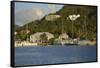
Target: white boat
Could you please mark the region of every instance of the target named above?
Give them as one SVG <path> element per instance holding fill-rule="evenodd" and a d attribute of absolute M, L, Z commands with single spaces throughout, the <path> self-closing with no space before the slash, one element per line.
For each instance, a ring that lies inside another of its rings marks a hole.
<path fill-rule="evenodd" d="M 37 43 L 33 42 L 25 41 L 23 41 L 19 43 L 15 42 L 15 47 L 27 46 L 37 46 Z"/>

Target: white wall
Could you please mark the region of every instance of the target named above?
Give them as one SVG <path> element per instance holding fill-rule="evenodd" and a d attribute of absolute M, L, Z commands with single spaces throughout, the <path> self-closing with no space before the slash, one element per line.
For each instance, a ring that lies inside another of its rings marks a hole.
<path fill-rule="evenodd" d="M 10 68 L 10 0 L 0 0 L 0 68 Z M 75 64 L 71 64 L 57 65 L 43 66 L 39 66 L 33 68 L 70 68 L 68 67 L 73 68 L 99 68 L 100 62 L 96 63 L 89 63 Z M 48 2 L 55 2 L 60 3 L 75 4 L 83 4 L 94 5 L 98 5 L 98 12 L 100 12 L 100 7 L 99 3 L 100 5 L 100 0 L 31 0 L 29 1 L 33 1 Z M 100 44 L 99 46 L 100 42 L 100 38 L 99 40 L 100 36 L 100 27 L 98 27 L 98 31 L 99 29 L 98 33 L 99 37 L 98 35 L 98 41 L 99 39 L 98 44 L 98 52 L 100 52 Z M 97 18 L 99 19 L 98 22 L 98 26 L 100 26 L 100 18 L 99 20 L 100 17 Z M 98 58 L 100 58 L 100 54 L 98 54 Z M 98 13 L 98 17 L 100 14 L 100 13 Z M 28 1 L 30 0 L 26 0 Z M 30 68 L 32 68 L 31 66 Z"/>

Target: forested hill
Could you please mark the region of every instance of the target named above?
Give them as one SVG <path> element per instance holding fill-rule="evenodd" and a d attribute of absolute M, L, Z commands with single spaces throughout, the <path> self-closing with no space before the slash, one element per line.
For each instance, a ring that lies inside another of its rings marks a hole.
<path fill-rule="evenodd" d="M 62 32 L 66 32 L 71 38 L 72 32 L 72 23 L 73 25 L 73 31 L 74 37 L 78 37 L 79 36 L 80 38 L 84 38 L 86 36 L 86 32 L 87 34 L 88 39 L 92 39 L 96 37 L 96 25 L 97 19 L 96 21 L 97 17 L 96 19 L 97 15 L 96 17 L 97 13 L 97 7 L 89 6 L 79 6 L 65 5 L 67 6 L 63 6 L 60 10 L 55 13 L 51 14 L 47 14 L 49 15 L 43 17 L 41 20 L 37 20 L 30 22 L 27 24 L 26 24 L 23 26 L 17 29 L 16 31 L 19 33 L 22 31 L 26 30 L 26 26 L 28 26 L 28 30 L 30 31 L 30 34 L 32 34 L 36 32 L 43 32 L 41 31 L 46 32 L 48 32 L 53 33 L 57 38 L 61 33 Z M 69 17 L 69 15 L 74 15 L 72 14 L 76 15 L 78 14 L 81 16 L 78 18 L 74 21 L 73 20 L 73 24 Z M 51 20 L 46 20 L 46 17 L 51 15 L 57 15 L 61 16 L 58 18 L 54 18 L 54 19 L 50 21 Z"/>
<path fill-rule="evenodd" d="M 21 28 L 20 27 L 20 26 L 16 24 L 15 25 L 15 29 Z"/>

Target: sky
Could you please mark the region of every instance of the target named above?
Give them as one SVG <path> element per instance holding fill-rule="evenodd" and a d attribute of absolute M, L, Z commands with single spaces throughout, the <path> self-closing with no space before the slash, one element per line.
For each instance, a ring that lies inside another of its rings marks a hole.
<path fill-rule="evenodd" d="M 36 20 L 40 20 L 42 18 L 46 15 L 50 13 L 54 13 L 59 10 L 64 6 L 62 5 L 48 4 L 38 3 L 34 3 L 20 2 L 15 2 L 15 24 L 22 26 L 29 22 Z"/>

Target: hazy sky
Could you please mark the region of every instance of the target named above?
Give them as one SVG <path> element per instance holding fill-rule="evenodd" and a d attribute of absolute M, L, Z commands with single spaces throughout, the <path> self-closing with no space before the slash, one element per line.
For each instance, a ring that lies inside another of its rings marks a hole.
<path fill-rule="evenodd" d="M 57 11 L 62 8 L 63 5 L 53 5 L 49 4 L 37 3 L 32 3 L 20 2 L 16 2 L 15 5 L 15 22 L 16 24 L 21 26 L 31 21 L 39 19 L 38 20 L 40 19 L 47 14 L 56 12 Z"/>

